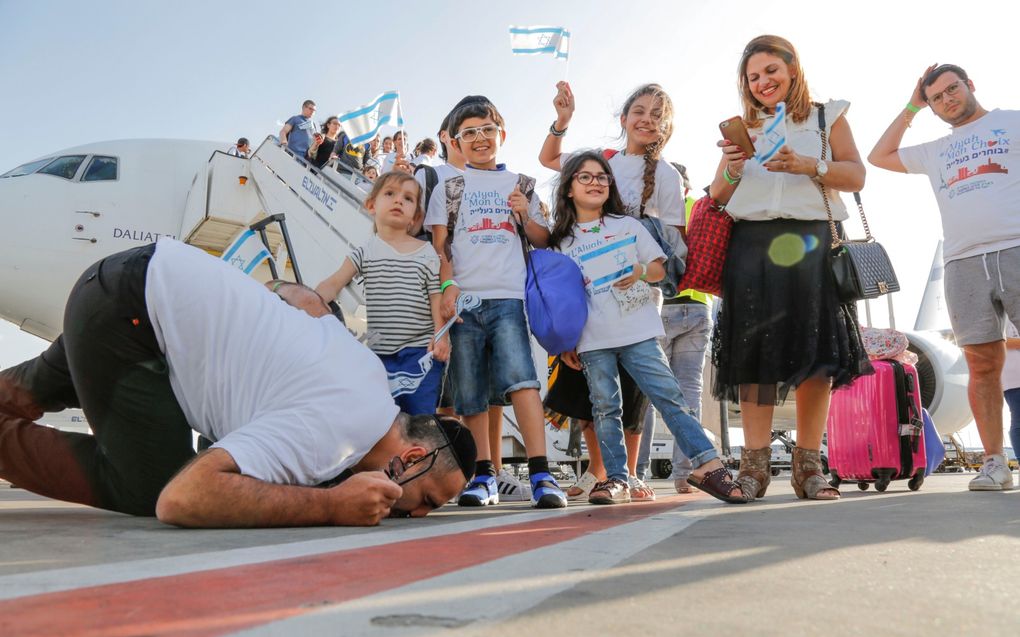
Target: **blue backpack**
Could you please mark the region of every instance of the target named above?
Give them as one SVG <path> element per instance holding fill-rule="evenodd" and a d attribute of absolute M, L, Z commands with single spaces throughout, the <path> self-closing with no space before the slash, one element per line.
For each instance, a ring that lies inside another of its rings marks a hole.
<path fill-rule="evenodd" d="M 588 316 L 588 308 L 583 276 L 580 269 L 570 257 L 561 253 L 545 249 L 529 249 L 529 243 L 522 227 L 518 227 L 526 267 L 525 306 L 530 330 L 540 345 L 551 355 L 557 355 L 575 349 Z M 446 249 L 448 257 L 464 188 L 463 176 L 448 179 L 445 184 L 449 230 Z M 519 175 L 518 186 L 530 202 L 534 194 L 535 180 L 525 175 Z"/>

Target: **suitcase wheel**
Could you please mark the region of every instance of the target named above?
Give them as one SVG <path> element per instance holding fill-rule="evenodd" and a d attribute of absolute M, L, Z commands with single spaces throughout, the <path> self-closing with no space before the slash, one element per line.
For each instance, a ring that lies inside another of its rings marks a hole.
<path fill-rule="evenodd" d="M 915 491 L 919 490 L 922 485 L 924 481 L 924 476 L 923 472 L 919 472 L 912 477 L 908 482 L 908 486 L 911 491 Z"/>
<path fill-rule="evenodd" d="M 890 479 L 884 476 L 875 481 L 875 486 L 876 490 L 880 492 L 885 492 L 890 484 Z"/>
<path fill-rule="evenodd" d="M 842 482 L 842 480 L 838 474 L 834 469 L 831 473 L 831 478 L 829 482 L 830 486 L 834 488 L 839 489 L 838 488 Z"/>
<path fill-rule="evenodd" d="M 858 488 L 862 491 L 866 491 L 869 487 L 869 483 L 864 481 L 859 481 L 857 484 Z"/>

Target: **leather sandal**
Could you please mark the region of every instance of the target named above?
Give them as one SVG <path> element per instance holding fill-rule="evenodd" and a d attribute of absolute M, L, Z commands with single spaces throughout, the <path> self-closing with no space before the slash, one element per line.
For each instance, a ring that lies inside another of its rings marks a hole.
<path fill-rule="evenodd" d="M 740 504 L 748 501 L 745 495 L 737 496 L 731 495 L 733 490 L 740 489 L 740 485 L 731 478 L 729 470 L 724 467 L 720 467 L 707 473 L 699 480 L 692 475 L 686 480 L 689 484 L 722 501 L 734 504 Z"/>
<path fill-rule="evenodd" d="M 820 451 L 795 447 L 792 456 L 792 472 L 791 483 L 798 498 L 803 499 L 828 500 L 835 500 L 840 498 L 839 491 L 826 481 L 823 475 Z M 835 495 L 821 493 L 825 491 L 836 491 Z"/>
<path fill-rule="evenodd" d="M 767 447 L 759 449 L 749 449 L 745 447 L 741 449 L 740 467 L 736 481 L 740 486 L 743 493 L 747 496 L 749 501 L 764 497 L 767 488 L 771 480 L 771 469 L 770 465 L 771 447 Z"/>

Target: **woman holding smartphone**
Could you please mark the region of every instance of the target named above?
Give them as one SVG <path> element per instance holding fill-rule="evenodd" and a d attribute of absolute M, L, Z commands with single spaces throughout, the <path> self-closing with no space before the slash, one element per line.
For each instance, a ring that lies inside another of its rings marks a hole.
<path fill-rule="evenodd" d="M 769 465 L 773 409 L 795 390 L 797 426 L 791 481 L 798 498 L 837 500 L 840 494 L 823 477 L 819 452 L 827 418 L 830 391 L 872 370 L 860 339 L 855 307 L 840 304 L 833 284 L 829 259 L 830 232 L 821 188 L 827 188 L 833 216 L 839 222 L 848 216 L 836 191 L 858 191 L 864 186 L 865 172 L 845 114 L 850 104 L 840 99 L 813 105 L 797 52 L 788 40 L 766 34 L 749 41 L 737 66 L 744 125 L 753 140 L 774 120 L 778 103 L 786 103 L 787 143 L 764 164 L 736 144 L 739 130 L 718 143 L 723 153 L 709 193 L 735 220 L 723 273 L 723 303 L 713 337 L 713 361 L 717 369 L 713 395 L 741 403 L 744 437 L 738 481 L 748 498 L 763 497 L 770 480 Z M 824 122 L 828 143 L 824 158 L 818 108 L 824 105 Z M 741 124 L 730 120 L 731 129 Z"/>

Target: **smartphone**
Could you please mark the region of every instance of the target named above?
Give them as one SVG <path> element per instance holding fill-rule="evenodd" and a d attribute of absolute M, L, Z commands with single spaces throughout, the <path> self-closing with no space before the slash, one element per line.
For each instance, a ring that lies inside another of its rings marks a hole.
<path fill-rule="evenodd" d="M 743 150 L 749 158 L 755 155 L 755 149 L 748 132 L 740 116 L 735 116 L 724 121 L 719 124 L 719 129 L 724 139 L 728 140 Z"/>

